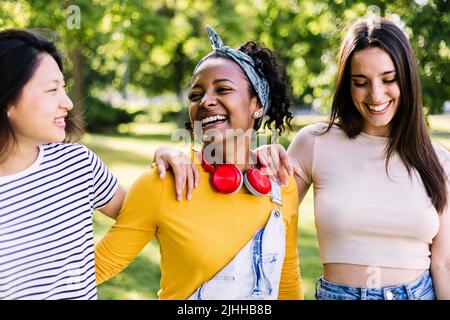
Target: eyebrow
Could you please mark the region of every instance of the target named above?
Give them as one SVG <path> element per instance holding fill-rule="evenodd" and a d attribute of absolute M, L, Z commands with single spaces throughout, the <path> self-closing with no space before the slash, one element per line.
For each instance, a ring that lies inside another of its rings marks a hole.
<path fill-rule="evenodd" d="M 352 74 L 351 77 L 363 78 L 367 78 L 368 77 L 362 74 Z M 391 73 L 395 73 L 397 71 L 393 70 L 390 70 L 392 71 L 386 71 L 380 74 L 380 76 L 386 75 Z"/>
<path fill-rule="evenodd" d="M 61 80 L 56 80 L 56 79 L 54 80 L 50 80 L 45 82 L 44 84 L 57 83 L 55 84 L 63 83 L 64 85 L 65 81 L 64 80 L 60 81 Z"/>
<path fill-rule="evenodd" d="M 213 84 L 216 84 L 222 82 L 230 82 L 236 85 L 237 84 L 233 81 L 229 79 L 223 78 L 219 78 L 221 79 L 215 79 L 213 82 Z M 191 87 L 191 89 L 196 88 L 201 86 L 198 84 L 195 85 Z"/>
<path fill-rule="evenodd" d="M 214 84 L 221 82 L 230 82 L 234 84 L 235 84 L 235 82 L 229 79 L 221 78 L 223 79 L 217 79 L 213 81 L 213 85 Z"/>

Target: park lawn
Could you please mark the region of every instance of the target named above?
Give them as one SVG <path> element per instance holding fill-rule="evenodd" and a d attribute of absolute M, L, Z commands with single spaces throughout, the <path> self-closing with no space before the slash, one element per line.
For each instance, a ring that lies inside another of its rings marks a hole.
<path fill-rule="evenodd" d="M 97 153 L 124 186 L 129 187 L 136 178 L 145 170 L 149 168 L 154 151 L 158 146 L 170 144 L 171 132 L 176 128 L 169 124 L 149 126 L 144 134 L 123 136 L 87 135 L 83 138 L 82 142 Z M 152 240 L 130 266 L 111 280 L 99 286 L 98 293 L 99 299 L 157 299 L 157 292 L 159 288 L 160 273 L 159 264 L 160 255 L 158 246 L 155 240 Z M 314 299 L 314 290 L 315 282 L 322 272 L 314 222 L 313 207 L 313 194 L 311 188 L 299 209 L 299 250 L 301 270 L 306 299 Z M 450 115 L 443 116 L 429 116 L 430 131 L 436 140 L 450 150 Z M 113 223 L 113 220 L 104 216 L 98 212 L 94 212 L 94 236 L 97 242 Z M 324 117 L 310 116 L 308 117 L 298 117 L 295 122 L 298 127 L 314 122 L 324 120 Z M 289 140 L 294 136 L 290 133 Z"/>

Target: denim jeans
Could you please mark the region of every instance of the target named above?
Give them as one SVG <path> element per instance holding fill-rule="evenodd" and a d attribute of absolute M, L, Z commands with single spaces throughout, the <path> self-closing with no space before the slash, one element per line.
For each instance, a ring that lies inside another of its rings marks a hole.
<path fill-rule="evenodd" d="M 360 287 L 348 286 L 334 283 L 326 280 L 321 277 L 317 280 L 316 287 L 316 292 L 315 296 L 317 300 L 435 300 L 435 296 L 433 284 L 430 272 L 427 270 L 418 279 L 406 284 L 381 287 Z"/>

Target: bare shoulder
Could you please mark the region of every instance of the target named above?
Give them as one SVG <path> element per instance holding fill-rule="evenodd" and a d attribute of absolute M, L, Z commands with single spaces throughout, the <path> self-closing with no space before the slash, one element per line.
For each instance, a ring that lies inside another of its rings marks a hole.
<path fill-rule="evenodd" d="M 324 133 L 327 129 L 328 125 L 324 123 L 318 123 L 314 124 L 308 125 L 299 130 L 293 140 L 288 149 L 289 155 L 294 159 L 301 153 L 308 153 L 312 152 L 315 138 L 320 135 Z"/>

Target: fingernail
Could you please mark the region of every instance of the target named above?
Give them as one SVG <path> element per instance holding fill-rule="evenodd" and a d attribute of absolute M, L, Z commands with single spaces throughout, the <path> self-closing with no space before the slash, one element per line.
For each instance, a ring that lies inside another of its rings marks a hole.
<path fill-rule="evenodd" d="M 198 182 L 196 182 L 194 186 L 195 186 L 196 189 L 198 186 Z"/>
<path fill-rule="evenodd" d="M 178 201 L 182 201 L 182 196 L 181 195 L 177 195 L 177 199 Z"/>
<path fill-rule="evenodd" d="M 187 197 L 188 200 L 190 200 L 192 195 L 190 194 L 188 194 Z"/>

